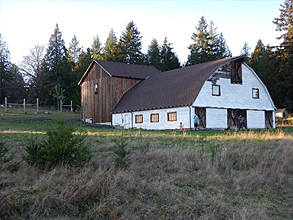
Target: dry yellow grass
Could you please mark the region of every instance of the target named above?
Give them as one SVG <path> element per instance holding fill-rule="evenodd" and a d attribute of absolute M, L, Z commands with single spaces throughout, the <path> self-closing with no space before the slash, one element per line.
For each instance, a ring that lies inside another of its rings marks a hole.
<path fill-rule="evenodd" d="M 129 140 L 128 149 L 132 150 L 129 158 L 132 164 L 126 169 L 120 169 L 116 167 L 113 151 L 114 145 L 112 138 L 117 136 L 117 132 L 102 130 L 96 133 L 92 130 L 89 134 L 88 140 L 94 150 L 94 156 L 90 164 L 82 168 L 73 168 L 68 166 L 58 167 L 50 171 L 43 171 L 28 165 L 18 157 L 10 164 L 5 164 L 0 173 L 0 219 L 121 219 L 293 219 L 293 213 L 293 141 L 292 136 L 281 131 L 273 132 L 235 132 L 203 136 L 190 134 L 150 132 L 141 131 L 123 134 Z"/>

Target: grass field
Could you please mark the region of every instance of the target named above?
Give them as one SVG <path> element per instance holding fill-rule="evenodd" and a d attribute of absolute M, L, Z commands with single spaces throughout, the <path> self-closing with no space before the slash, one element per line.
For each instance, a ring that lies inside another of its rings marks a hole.
<path fill-rule="evenodd" d="M 61 114 L 53 111 L 49 114 L 42 112 L 38 114 L 13 111 L 6 113 L 0 110 L 0 138 L 14 155 L 13 160 L 0 164 L 0 219 L 293 219 L 293 128 L 287 125 L 274 130 L 234 131 L 206 131 L 196 132 L 128 130 L 108 129 L 100 129 L 79 123 L 79 114 L 62 113 L 62 117 L 75 124 L 77 131 L 87 131 L 86 144 L 90 146 L 93 152 L 93 156 L 90 162 L 85 167 L 77 168 L 66 166 L 61 166 L 51 170 L 43 170 L 29 165 L 21 159 L 24 143 L 32 136 L 42 139 L 46 137 L 46 130 L 51 127 L 52 123 L 51 119 Z M 115 155 L 113 151 L 117 142 L 122 139 L 127 140 L 127 148 L 130 152 L 128 158 L 130 165 L 123 169 L 115 166 Z"/>

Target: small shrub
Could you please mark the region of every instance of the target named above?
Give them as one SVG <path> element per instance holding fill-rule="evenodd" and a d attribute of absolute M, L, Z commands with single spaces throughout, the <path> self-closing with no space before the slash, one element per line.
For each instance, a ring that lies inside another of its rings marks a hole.
<path fill-rule="evenodd" d="M 130 161 L 128 157 L 127 159 L 127 155 L 130 154 L 130 151 L 126 149 L 128 143 L 125 138 L 123 138 L 123 137 L 116 141 L 116 145 L 114 149 L 114 153 L 116 154 L 115 163 L 116 161 L 116 166 L 125 169 L 123 168 L 127 168 L 130 163 Z"/>
<path fill-rule="evenodd" d="M 59 165 L 63 165 L 68 164 L 74 166 L 81 166 L 90 160 L 92 155 L 89 147 L 84 145 L 84 143 L 86 136 L 84 133 L 74 134 L 74 127 L 70 125 L 62 118 L 54 119 L 54 125 L 46 132 L 48 138 L 38 142 L 37 138 L 31 138 L 25 148 L 26 154 L 22 155 L 24 160 L 31 165 L 39 166 L 43 168 L 46 167 L 50 168 L 55 167 Z"/>

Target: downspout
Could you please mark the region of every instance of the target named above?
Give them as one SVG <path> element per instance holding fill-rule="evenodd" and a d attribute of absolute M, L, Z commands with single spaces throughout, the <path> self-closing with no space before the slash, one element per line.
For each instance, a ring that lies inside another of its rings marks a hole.
<path fill-rule="evenodd" d="M 133 128 L 133 112 L 131 112 L 131 128 Z"/>
<path fill-rule="evenodd" d="M 192 129 L 191 124 L 191 106 L 189 106 L 189 119 L 190 125 L 190 129 Z"/>

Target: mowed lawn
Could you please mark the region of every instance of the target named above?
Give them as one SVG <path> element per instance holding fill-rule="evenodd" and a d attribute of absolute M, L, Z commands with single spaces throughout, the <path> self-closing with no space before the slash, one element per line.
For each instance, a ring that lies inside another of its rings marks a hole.
<path fill-rule="evenodd" d="M 0 141 L 8 147 L 10 153 L 14 155 L 13 159 L 7 162 L 0 161 L 0 219 L 293 219 L 293 128 L 288 125 L 272 130 L 224 131 L 158 131 L 111 129 L 103 129 L 87 125 L 80 122 L 80 115 L 75 113 L 59 113 L 52 111 L 41 111 L 38 115 L 32 111 L 25 114 L 19 110 L 10 111 L 6 113 L 0 108 Z M 74 124 L 77 132 L 84 132 L 87 136 L 85 144 L 91 147 L 93 154 L 91 161 L 83 167 L 60 166 L 50 170 L 44 170 L 37 167 L 28 165 L 22 158 L 25 144 L 33 138 L 41 140 L 46 138 L 46 130 L 52 126 L 52 118 L 62 117 L 67 119 L 68 123 Z M 123 140 L 127 142 L 128 158 L 129 164 L 126 168 L 116 167 L 114 151 L 115 146 Z"/>

